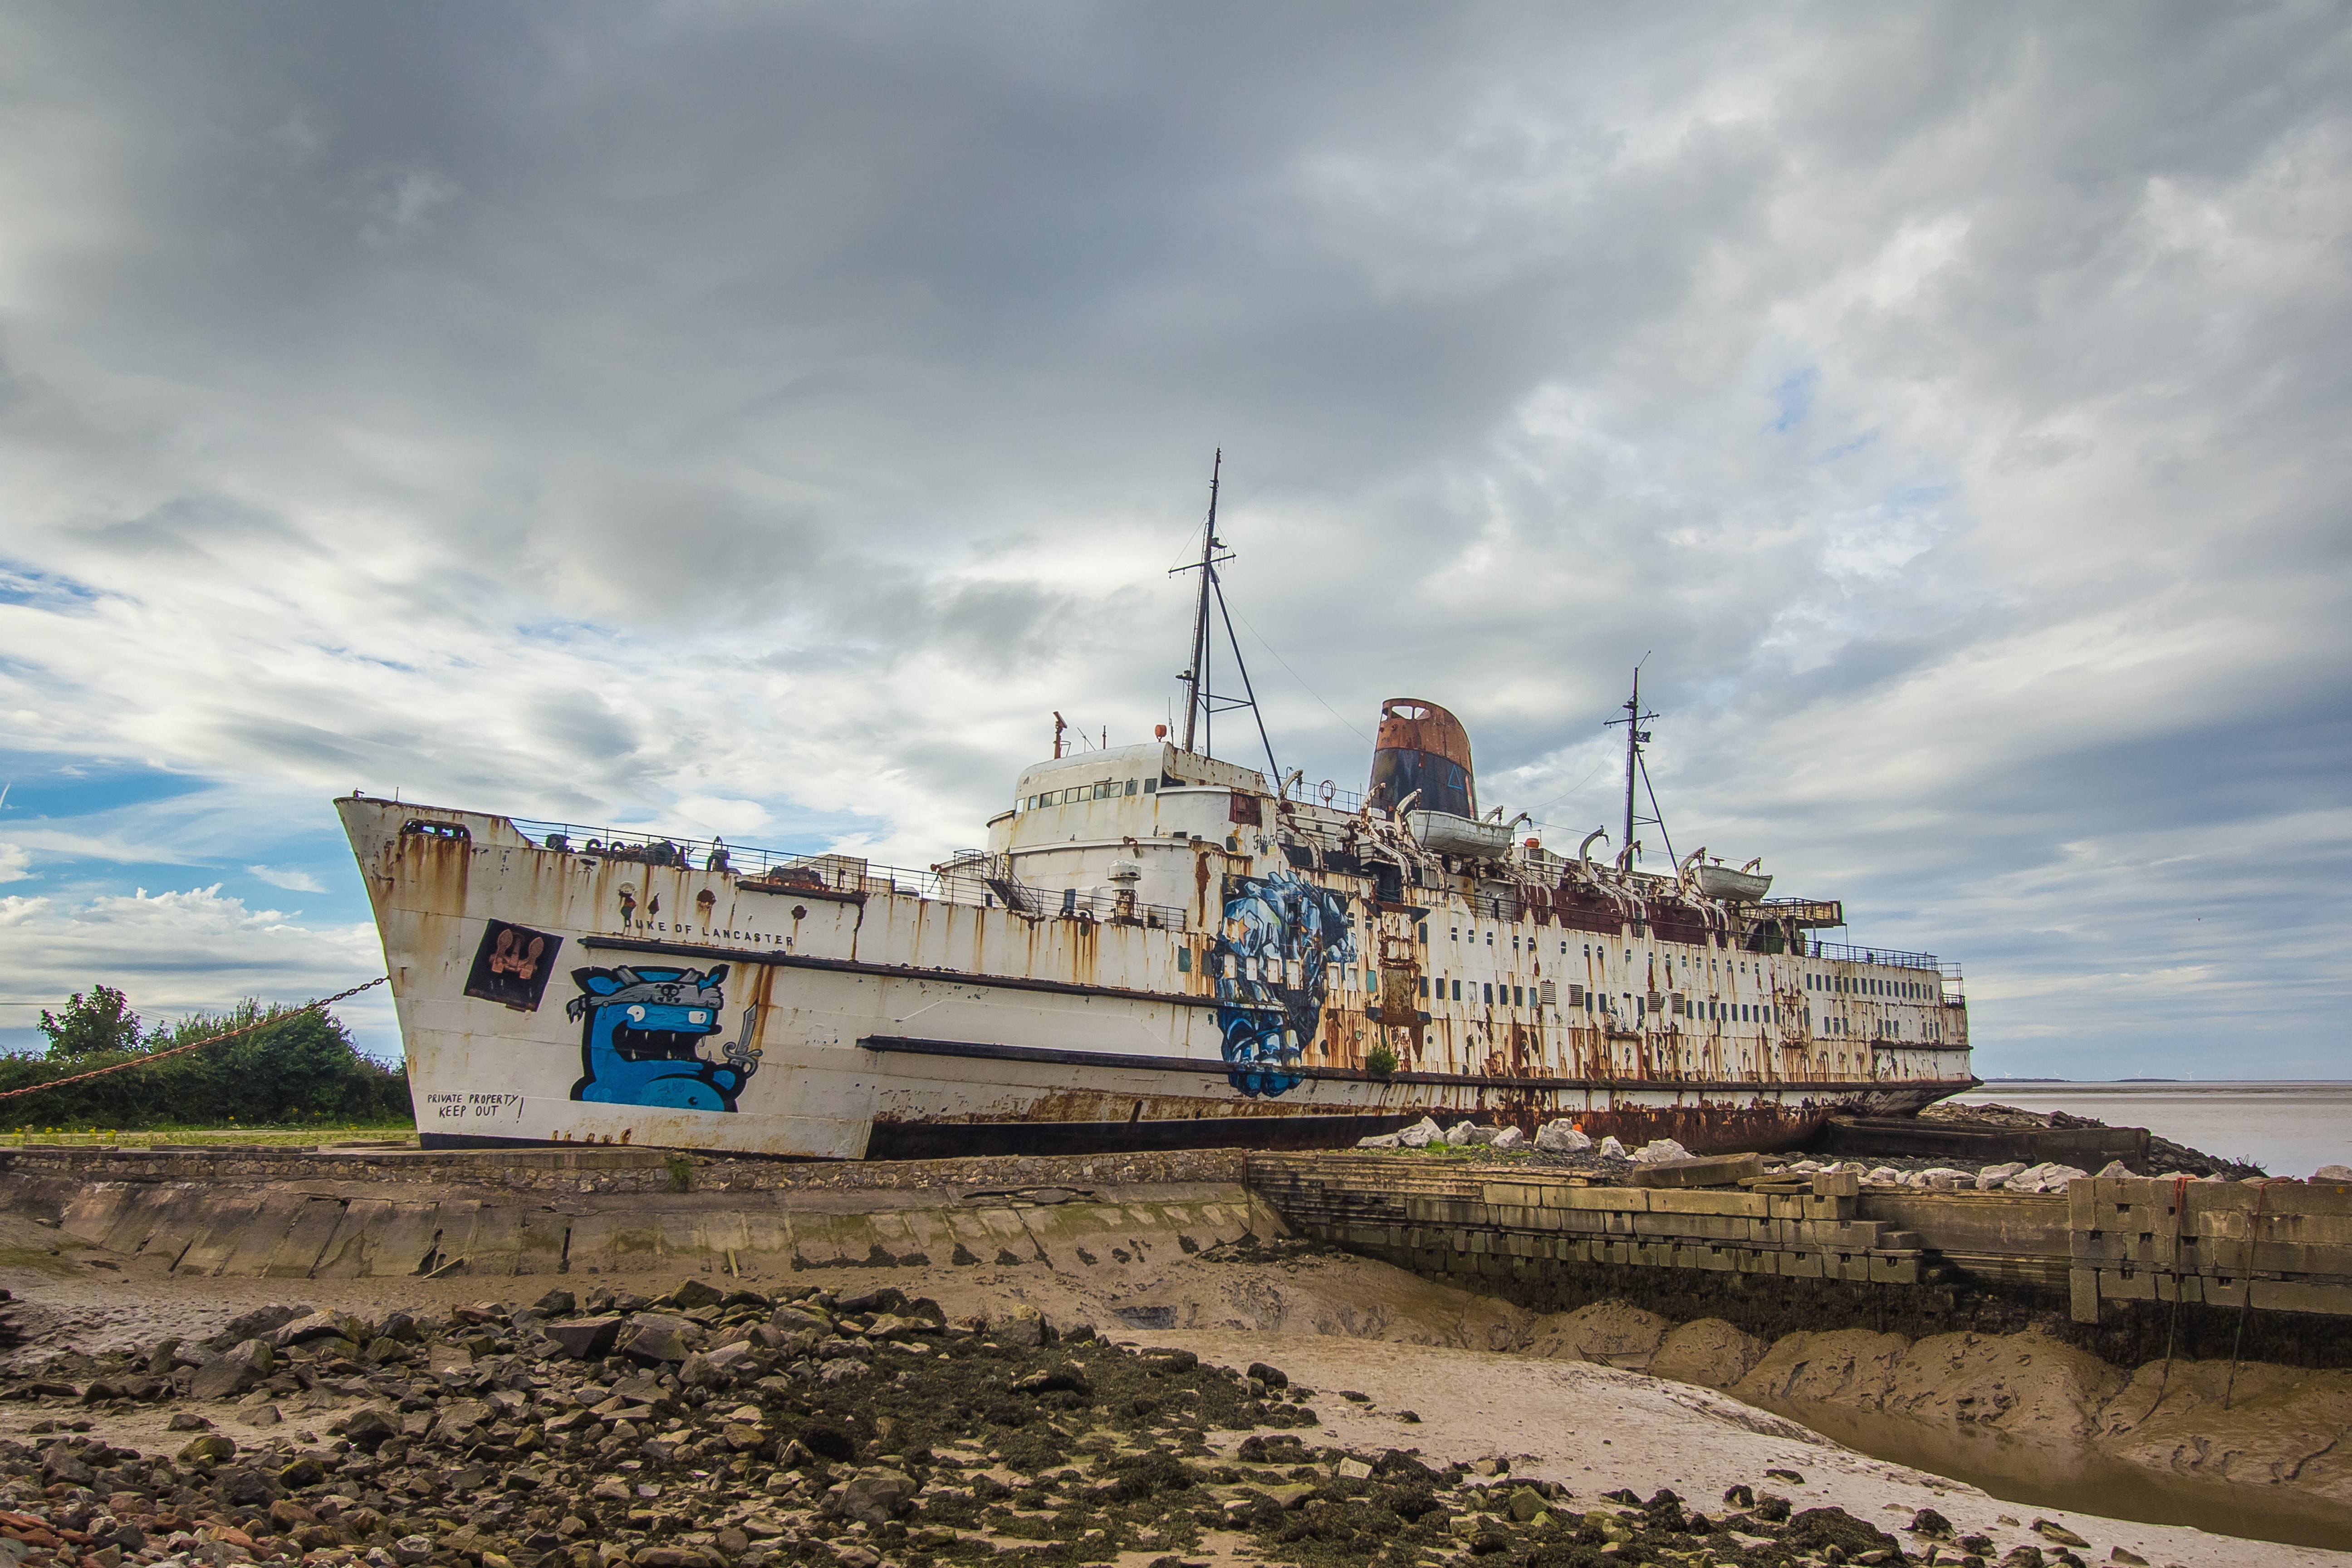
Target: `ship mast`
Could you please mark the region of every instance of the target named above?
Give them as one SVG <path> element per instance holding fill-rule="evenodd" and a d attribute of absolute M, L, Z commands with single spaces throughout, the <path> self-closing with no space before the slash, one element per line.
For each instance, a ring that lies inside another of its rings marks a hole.
<path fill-rule="evenodd" d="M 1223 594 L 1217 566 L 1234 558 L 1216 534 L 1217 506 L 1221 478 L 1222 448 L 1213 457 L 1210 500 L 1199 561 L 1171 570 L 1171 575 L 1198 570 L 1201 577 L 1194 618 L 1191 664 L 1178 678 L 1187 689 L 1187 714 L 1183 729 L 1182 750 L 1204 755 L 1213 754 L 1213 729 L 1215 713 L 1246 708 L 1251 710 L 1266 752 L 1272 778 L 1282 778 Z M 1238 698 L 1215 693 L 1209 677 L 1213 647 L 1210 609 L 1213 595 L 1245 693 Z"/>
<path fill-rule="evenodd" d="M 1180 678 L 1187 686 L 1188 704 L 1181 748 L 1188 752 L 1195 751 L 1196 735 L 1206 746 L 1210 737 L 1198 731 L 1209 727 L 1199 723 L 1204 718 L 1202 693 L 1208 685 L 1209 634 L 1209 604 L 1216 563 L 1234 557 L 1215 555 L 1222 543 L 1215 534 L 1217 504 L 1221 478 L 1222 450 L 1220 447 L 1213 457 L 1211 492 L 1200 563 L 1179 570 L 1197 570 L 1201 573 L 1190 664 Z"/>
<path fill-rule="evenodd" d="M 1645 824 L 1658 826 L 1669 857 L 1673 858 L 1672 846 L 1647 773 L 1642 748 L 1654 738 L 1643 726 L 1659 716 L 1655 711 L 1643 711 L 1639 690 L 1640 664 L 1633 668 L 1631 697 L 1622 706 L 1627 718 L 1607 721 L 1610 728 L 1622 723 L 1628 729 L 1625 776 L 1624 837 L 1620 856 L 1621 868 L 1629 873 L 1633 870 L 1639 849 L 1634 836 L 1638 826 Z M 1637 814 L 1637 789 L 1648 795 L 1652 814 L 1645 816 Z"/>

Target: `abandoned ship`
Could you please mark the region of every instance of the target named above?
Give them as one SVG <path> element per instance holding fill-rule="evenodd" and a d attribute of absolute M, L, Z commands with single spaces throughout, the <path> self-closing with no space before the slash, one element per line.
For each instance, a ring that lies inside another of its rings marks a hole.
<path fill-rule="evenodd" d="M 1771 878 L 1692 854 L 1658 875 L 1636 869 L 1633 783 L 1642 772 L 1639 685 L 1628 711 L 1625 841 L 1611 860 L 1555 852 L 1480 802 L 1467 733 L 1444 708 L 1412 698 L 1385 702 L 1362 795 L 1209 755 L 1207 723 L 1246 704 L 1209 687 L 1209 600 L 1221 597 L 1213 491 L 1181 737 L 1056 755 L 1025 769 L 980 847 L 920 871 L 351 796 L 336 803 L 368 887 L 387 957 L 420 1129 L 426 1146 L 611 1142 L 810 1158 L 893 1158 L 1222 1145 L 1337 1146 L 1430 1117 L 1521 1125 L 1567 1117 L 1594 1138 L 1676 1138 L 1695 1152 L 1795 1147 L 1832 1114 L 1903 1115 L 1974 1084 L 1958 971 L 1927 954 L 1866 950 L 1823 939 L 1844 923 L 1837 900 L 1768 897 Z"/>

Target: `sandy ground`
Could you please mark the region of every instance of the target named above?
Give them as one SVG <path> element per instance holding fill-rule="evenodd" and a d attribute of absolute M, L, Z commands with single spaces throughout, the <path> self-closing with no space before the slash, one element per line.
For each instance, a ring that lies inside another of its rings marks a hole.
<path fill-rule="evenodd" d="M 1253 1264 L 1183 1258 L 1081 1271 L 990 1268 L 809 1270 L 746 1283 L 816 1285 L 845 1292 L 884 1283 L 938 1300 L 950 1313 L 991 1312 L 1025 1302 L 1058 1323 L 1092 1322 L 1122 1342 L 1181 1345 L 1233 1366 L 1266 1360 L 1317 1391 L 1327 1441 L 1361 1449 L 1411 1448 L 1435 1461 L 1506 1458 L 1515 1472 L 1559 1480 L 1582 1498 L 1626 1486 L 1645 1497 L 1663 1485 L 1706 1507 L 1736 1482 L 1781 1493 L 1801 1508 L 1830 1502 L 1897 1531 L 1924 1505 L 2009 1547 L 2037 1541 L 2027 1530 L 2038 1518 L 2056 1519 L 2093 1542 L 2092 1562 L 2121 1545 L 2156 1565 L 2352 1564 L 2352 1555 L 1999 1501 L 1969 1485 L 1871 1458 L 1723 1392 L 1604 1363 L 1629 1356 L 1645 1363 L 1659 1342 L 1650 1316 L 1615 1305 L 1545 1318 L 1360 1258 L 1326 1256 Z M 579 1290 L 599 1281 L 555 1277 L 334 1281 L 171 1277 L 87 1247 L 59 1247 L 58 1233 L 0 1215 L 0 1283 L 20 1298 L 8 1317 L 26 1338 L 10 1360 L 30 1365 L 69 1347 L 94 1352 L 211 1332 L 238 1312 L 268 1302 L 299 1302 L 376 1315 L 396 1309 L 422 1314 L 483 1299 L 528 1301 L 556 1284 Z M 325 1389 L 277 1403 L 283 1424 L 254 1428 L 229 1405 L 204 1409 L 231 1436 L 309 1439 L 356 1401 Z M 92 1429 L 122 1445 L 176 1451 L 187 1436 L 164 1431 L 170 1409 L 103 1419 Z M 1685 1373 L 1723 1376 L 1722 1356 L 1752 1357 L 1759 1347 L 1726 1339 L 1720 1352 L 1684 1352 Z M 0 1435 L 20 1436 L 44 1412 L 0 1405 Z M 607 1279 L 651 1295 L 672 1281 L 653 1274 Z M 1772 1468 L 1799 1472 L 1801 1484 L 1767 1478 Z M 1342 1389 L 1370 1395 L 1368 1405 L 1338 1397 Z"/>
<path fill-rule="evenodd" d="M 2094 1543 L 2085 1559 L 2102 1563 L 2119 1545 L 2152 1563 L 2213 1568 L 2352 1563 L 2351 1555 L 2000 1502 L 1969 1486 L 1854 1453 L 1801 1426 L 1709 1390 L 1594 1364 L 1426 1346 L 1344 1341 L 1323 1335 L 1210 1332 L 1135 1334 L 1137 1342 L 1180 1345 L 1229 1365 L 1264 1359 L 1318 1392 L 1314 1407 L 1327 1417 L 1323 1441 L 1365 1449 L 1409 1448 L 1438 1462 L 1507 1458 L 1514 1474 L 1559 1481 L 1582 1498 L 1626 1486 L 1645 1497 L 1662 1485 L 1708 1506 L 1737 1482 L 1787 1495 L 1797 1508 L 1832 1503 L 1895 1532 L 1922 1507 L 1934 1507 L 1963 1530 L 1991 1534 L 2001 1555 L 2017 1544 L 2045 1544 L 2026 1528 L 2040 1519 L 2056 1520 Z M 1342 1389 L 1370 1395 L 1368 1406 L 1327 1396 Z M 1794 1470 L 1803 1484 L 1765 1478 L 1771 1468 Z M 1403 1409 L 1421 1415 L 1417 1425 L 1400 1420 Z"/>

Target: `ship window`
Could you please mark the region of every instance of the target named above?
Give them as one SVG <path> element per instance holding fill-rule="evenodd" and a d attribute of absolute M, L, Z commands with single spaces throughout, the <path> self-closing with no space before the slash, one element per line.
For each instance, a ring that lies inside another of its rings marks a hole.
<path fill-rule="evenodd" d="M 1192 969 L 1190 948 L 1180 947 L 1177 951 L 1177 968 L 1179 973 L 1190 973 Z"/>
<path fill-rule="evenodd" d="M 1158 789 L 1160 782 L 1156 779 L 1144 779 L 1142 783 L 1142 792 L 1147 794 L 1155 793 Z"/>
<path fill-rule="evenodd" d="M 1490 1005 L 1494 1003 L 1493 986 L 1492 983 L 1486 983 L 1484 986 L 1484 1005 Z"/>
<path fill-rule="evenodd" d="M 1130 779 L 1125 782 L 1123 793 L 1127 795 L 1132 795 L 1136 794 L 1138 789 L 1138 781 Z"/>
<path fill-rule="evenodd" d="M 1460 939 L 1458 927 L 1451 929 L 1451 939 L 1458 943 Z"/>
<path fill-rule="evenodd" d="M 1525 1004 L 1524 987 L 1516 985 L 1513 988 L 1513 1005 L 1522 1007 Z"/>
<path fill-rule="evenodd" d="M 1457 979 L 1452 982 L 1451 988 L 1451 999 L 1457 1002 L 1462 1000 L 1461 982 Z"/>
<path fill-rule="evenodd" d="M 1429 941 L 1429 927 L 1427 921 L 1419 923 L 1418 930 L 1418 941 L 1421 945 L 1427 945 Z"/>
<path fill-rule="evenodd" d="M 1429 995 L 1430 984 L 1427 977 L 1421 977 L 1418 981 L 1418 994 L 1425 999 Z"/>

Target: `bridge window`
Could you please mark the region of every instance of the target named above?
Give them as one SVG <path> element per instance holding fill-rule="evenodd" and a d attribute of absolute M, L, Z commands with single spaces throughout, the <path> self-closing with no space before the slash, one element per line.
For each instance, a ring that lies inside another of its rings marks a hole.
<path fill-rule="evenodd" d="M 1142 793 L 1150 794 L 1158 792 L 1159 781 L 1155 778 L 1148 778 L 1143 780 L 1141 785 Z"/>
<path fill-rule="evenodd" d="M 1462 983 L 1456 979 L 1451 982 L 1451 1000 L 1458 1002 L 1462 1000 Z"/>

